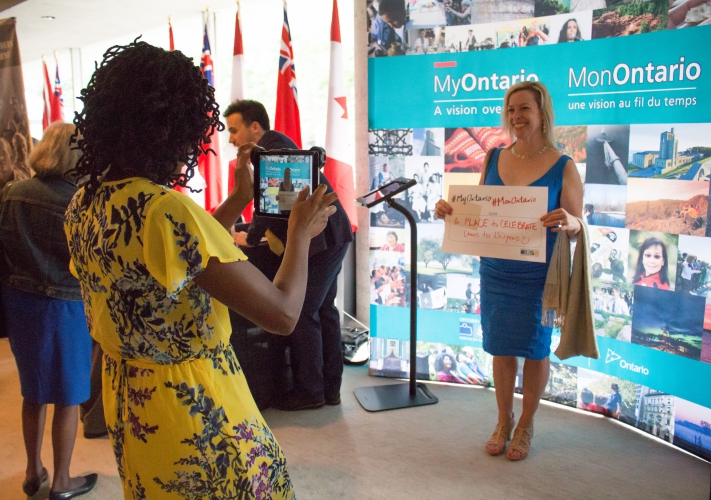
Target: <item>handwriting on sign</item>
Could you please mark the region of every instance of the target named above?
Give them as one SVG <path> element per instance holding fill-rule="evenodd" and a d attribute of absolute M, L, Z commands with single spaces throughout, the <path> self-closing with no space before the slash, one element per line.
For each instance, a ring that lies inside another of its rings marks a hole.
<path fill-rule="evenodd" d="M 540 218 L 547 212 L 548 200 L 547 188 L 524 186 L 508 186 L 454 185 L 449 187 L 447 199 L 452 207 L 451 215 L 445 220 L 445 231 L 442 248 L 446 252 L 534 262 L 545 262 L 547 229 L 542 225 Z"/>
<path fill-rule="evenodd" d="M 536 203 L 537 199 L 533 197 L 515 196 L 507 198 L 502 196 L 503 197 L 498 197 L 491 200 L 492 206 L 512 205 L 523 204 L 529 204 Z"/>
<path fill-rule="evenodd" d="M 457 225 L 462 225 L 468 227 L 479 227 L 483 228 L 485 227 L 489 227 L 489 221 L 487 218 L 477 217 L 464 217 L 462 222 L 459 221 L 460 217 L 455 217 L 454 224 Z"/>
<path fill-rule="evenodd" d="M 539 220 L 513 218 L 509 217 L 473 216 L 455 216 L 452 222 L 453 226 L 461 226 L 463 229 L 459 236 L 466 240 L 489 240 L 493 244 L 516 245 L 528 245 L 534 237 L 540 234 L 541 226 Z M 453 235 L 455 239 L 459 238 Z"/>

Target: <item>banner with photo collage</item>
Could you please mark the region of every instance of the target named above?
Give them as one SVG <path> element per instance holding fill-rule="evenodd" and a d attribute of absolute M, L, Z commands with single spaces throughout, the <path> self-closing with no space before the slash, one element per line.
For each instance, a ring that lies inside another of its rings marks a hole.
<path fill-rule="evenodd" d="M 477 185 L 487 150 L 511 144 L 500 123 L 505 90 L 520 80 L 538 80 L 547 85 L 554 100 L 557 148 L 574 159 L 584 183 L 584 213 L 590 229 L 596 331 L 601 357 L 598 361 L 580 357 L 562 362 L 553 355 L 545 399 L 614 417 L 704 458 L 711 459 L 711 214 L 708 208 L 711 165 L 711 2 L 695 0 L 654 0 L 630 4 L 612 0 L 454 0 L 367 1 L 369 40 L 369 162 L 371 189 L 399 176 L 418 180 L 399 200 L 417 220 L 417 263 L 409 262 L 409 231 L 404 216 L 381 203 L 370 212 L 371 332 L 370 374 L 406 378 L 409 371 L 409 273 L 417 269 L 418 340 L 416 366 L 418 378 L 466 384 L 491 385 L 493 360 L 481 347 L 478 257 L 441 252 L 444 224 L 433 216 L 435 201 L 447 195 L 449 185 Z M 552 351 L 560 338 L 554 333 Z"/>

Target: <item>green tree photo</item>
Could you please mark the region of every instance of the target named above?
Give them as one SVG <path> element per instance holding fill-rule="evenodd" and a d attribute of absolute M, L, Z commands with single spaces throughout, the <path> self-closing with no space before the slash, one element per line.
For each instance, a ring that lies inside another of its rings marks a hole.
<path fill-rule="evenodd" d="M 555 15 L 560 14 L 565 14 L 570 12 L 569 8 L 557 0 L 536 0 L 535 5 L 535 16 L 538 17 Z"/>
<path fill-rule="evenodd" d="M 443 269 L 446 271 L 447 267 L 452 260 L 455 255 L 447 252 L 442 251 L 439 244 L 433 252 L 433 259 L 441 264 Z"/>
<path fill-rule="evenodd" d="M 434 260 L 438 260 L 435 257 L 435 252 L 440 251 L 441 243 L 434 239 L 430 238 L 424 238 L 418 242 L 418 261 L 424 262 L 426 267 L 428 267 L 429 263 Z"/>

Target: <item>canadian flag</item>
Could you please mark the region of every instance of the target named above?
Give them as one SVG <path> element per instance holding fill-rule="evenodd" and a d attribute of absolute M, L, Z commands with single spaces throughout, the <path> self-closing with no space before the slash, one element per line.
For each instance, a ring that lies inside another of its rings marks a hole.
<path fill-rule="evenodd" d="M 246 89 L 244 81 L 244 55 L 241 28 L 240 11 L 239 2 L 236 15 L 235 32 L 233 56 L 233 68 L 231 94 L 231 102 L 241 100 L 245 98 Z M 236 167 L 237 159 L 229 161 L 228 172 L 228 194 L 234 189 L 234 171 Z M 243 220 L 247 223 L 251 222 L 253 216 L 254 206 L 251 202 L 242 213 Z"/>
<path fill-rule="evenodd" d="M 352 164 L 353 160 L 353 152 L 349 138 L 351 133 L 349 125 L 346 98 L 341 39 L 337 0 L 333 0 L 333 9 L 331 31 L 330 73 L 327 115 L 326 142 L 327 159 L 324 169 L 324 174 L 332 186 L 349 218 L 353 232 L 357 229 L 358 221 L 355 203 L 355 195 Z"/>
<path fill-rule="evenodd" d="M 43 90 L 43 120 L 42 118 L 43 132 L 52 123 L 52 112 L 54 97 L 54 95 L 46 63 L 43 58 L 44 81 Z"/>

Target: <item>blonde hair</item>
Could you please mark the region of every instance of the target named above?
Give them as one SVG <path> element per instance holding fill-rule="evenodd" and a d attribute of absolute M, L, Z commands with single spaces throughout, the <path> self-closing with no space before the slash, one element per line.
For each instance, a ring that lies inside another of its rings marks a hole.
<path fill-rule="evenodd" d="M 552 99 L 545 85 L 537 81 L 523 81 L 516 84 L 509 88 L 505 95 L 502 117 L 502 125 L 513 141 L 515 136 L 515 132 L 509 121 L 508 107 L 510 98 L 514 93 L 525 90 L 532 91 L 539 106 L 542 120 L 544 133 L 543 134 L 547 144 L 554 147 L 556 143 L 553 129 L 554 125 L 554 113 Z"/>
<path fill-rule="evenodd" d="M 29 158 L 29 164 L 39 178 L 54 175 L 62 176 L 68 171 L 74 168 L 79 158 L 80 152 L 70 146 L 70 139 L 77 129 L 73 124 L 55 122 L 48 127 L 45 131 L 42 139 L 33 150 Z"/>

